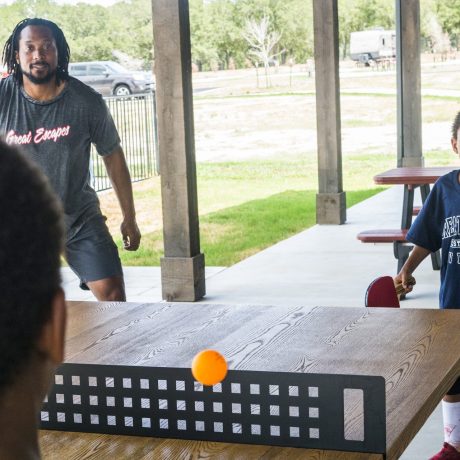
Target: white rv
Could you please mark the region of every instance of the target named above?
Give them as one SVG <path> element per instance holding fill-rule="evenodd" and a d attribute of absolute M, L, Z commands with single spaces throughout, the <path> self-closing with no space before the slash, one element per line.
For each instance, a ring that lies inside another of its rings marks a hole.
<path fill-rule="evenodd" d="M 390 59 L 396 57 L 396 32 L 393 30 L 387 30 L 380 29 L 376 30 L 372 30 L 352 32 L 350 35 L 350 56 L 352 60 L 358 61 L 368 65 L 373 61 L 377 61 L 385 59 Z"/>

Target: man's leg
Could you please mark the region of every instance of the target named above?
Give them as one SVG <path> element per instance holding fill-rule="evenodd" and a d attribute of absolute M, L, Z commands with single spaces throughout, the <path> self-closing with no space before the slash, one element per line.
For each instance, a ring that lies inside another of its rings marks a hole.
<path fill-rule="evenodd" d="M 74 236 L 66 243 L 66 258 L 70 267 L 80 279 L 80 287 L 85 290 L 90 290 L 99 301 L 126 301 L 123 273 L 117 248 L 108 230 L 103 216 L 97 216 L 85 222 Z"/>
<path fill-rule="evenodd" d="M 123 277 L 116 276 L 95 281 L 91 281 L 86 282 L 87 285 L 96 298 L 100 301 L 126 301 L 126 297 Z"/>

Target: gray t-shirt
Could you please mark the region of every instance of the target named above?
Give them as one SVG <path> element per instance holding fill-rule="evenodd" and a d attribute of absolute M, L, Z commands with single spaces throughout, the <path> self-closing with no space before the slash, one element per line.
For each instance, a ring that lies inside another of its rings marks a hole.
<path fill-rule="evenodd" d="M 48 177 L 53 187 L 63 202 L 68 238 L 72 236 L 85 221 L 100 213 L 99 204 L 96 192 L 90 187 L 90 143 L 94 143 L 99 154 L 104 155 L 112 153 L 121 143 L 112 118 L 101 95 L 75 78 L 70 77 L 64 89 L 55 99 L 44 102 L 35 100 L 28 96 L 12 77 L 0 80 L 0 135 L 6 139 L 7 143 L 17 145 L 37 162 Z"/>

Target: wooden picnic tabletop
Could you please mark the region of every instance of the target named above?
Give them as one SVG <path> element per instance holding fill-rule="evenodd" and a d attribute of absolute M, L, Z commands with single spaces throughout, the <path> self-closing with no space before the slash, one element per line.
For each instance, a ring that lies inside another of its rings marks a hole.
<path fill-rule="evenodd" d="M 455 169 L 460 169 L 458 166 L 448 166 L 444 167 L 403 167 L 391 169 L 374 176 L 374 183 L 381 185 L 394 185 L 398 184 L 409 185 L 415 185 L 432 184 L 443 175 L 446 174 Z"/>

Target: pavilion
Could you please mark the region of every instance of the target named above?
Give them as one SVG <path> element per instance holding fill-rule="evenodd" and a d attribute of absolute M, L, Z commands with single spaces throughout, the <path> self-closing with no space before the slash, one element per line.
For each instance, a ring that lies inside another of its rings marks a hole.
<path fill-rule="evenodd" d="M 152 0 L 155 61 L 157 93 L 159 149 L 163 213 L 164 255 L 161 261 L 162 297 L 169 301 L 197 301 L 205 295 L 205 256 L 200 250 L 200 243 L 195 155 L 189 10 L 188 0 Z M 313 0 L 317 114 L 318 171 L 319 183 L 317 198 L 317 223 L 341 225 L 346 222 L 346 193 L 343 189 L 342 169 L 340 95 L 338 34 L 338 0 Z M 421 133 L 420 0 L 396 0 L 397 70 L 397 166 L 423 166 Z"/>

